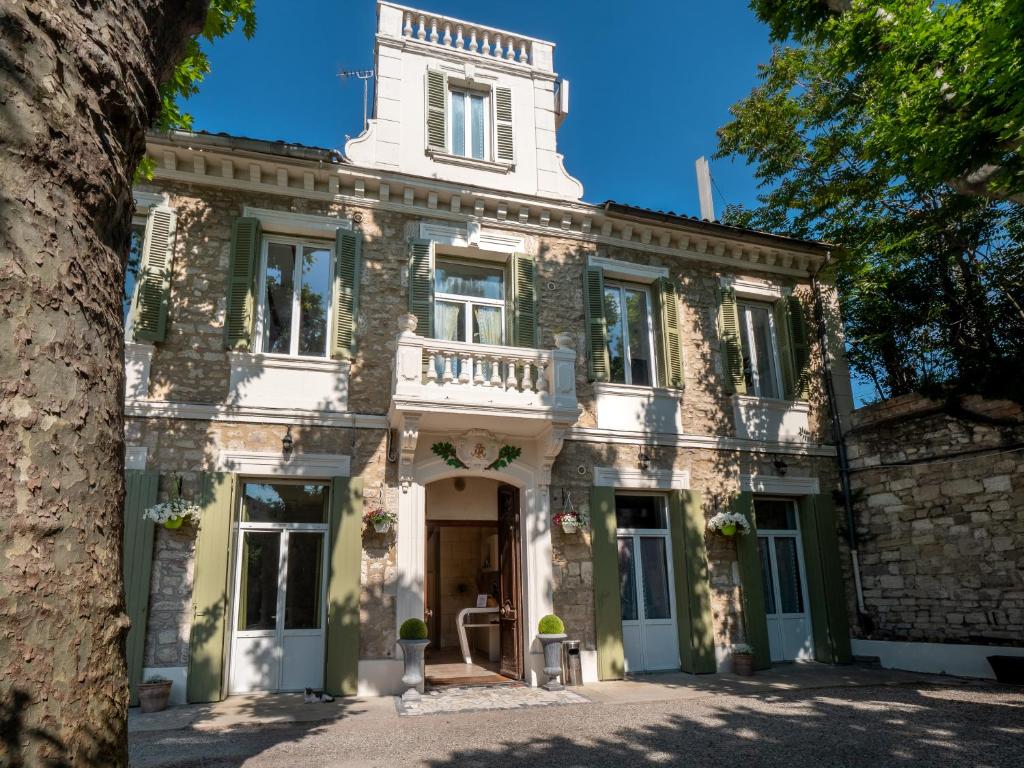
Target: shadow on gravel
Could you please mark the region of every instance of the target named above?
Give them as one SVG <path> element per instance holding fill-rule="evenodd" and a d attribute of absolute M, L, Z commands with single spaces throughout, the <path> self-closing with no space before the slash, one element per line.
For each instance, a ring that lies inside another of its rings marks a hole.
<path fill-rule="evenodd" d="M 266 722 L 278 716 L 287 716 L 295 707 L 295 703 L 280 703 L 284 696 L 268 696 L 241 702 L 234 698 L 230 716 L 249 721 L 214 729 L 183 727 L 173 730 L 156 730 L 138 729 L 130 735 L 131 768 L 217 768 L 240 765 L 246 760 L 279 746 L 285 747 L 322 734 L 341 719 L 364 712 L 358 700 L 339 697 L 331 704 L 310 704 L 310 721 Z M 322 707 L 330 707 L 330 714 L 323 715 Z"/>
<path fill-rule="evenodd" d="M 637 712 L 628 705 L 620 705 L 622 727 L 597 738 L 575 740 L 571 732 L 562 736 L 453 752 L 448 759 L 425 762 L 433 768 L 473 766 L 616 766 L 740 766 L 781 765 L 790 766 L 1020 766 L 1024 736 L 1024 697 L 1019 689 L 998 690 L 996 702 L 981 703 L 970 700 L 970 689 L 916 690 L 900 688 L 823 691 L 814 695 L 768 695 L 745 701 L 730 698 L 729 706 L 706 705 L 693 715 L 667 714 L 657 724 L 629 727 Z"/>

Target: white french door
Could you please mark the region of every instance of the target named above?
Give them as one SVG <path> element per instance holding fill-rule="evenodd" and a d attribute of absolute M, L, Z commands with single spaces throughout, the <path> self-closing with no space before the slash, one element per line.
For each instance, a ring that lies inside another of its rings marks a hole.
<path fill-rule="evenodd" d="M 663 496 L 616 495 L 616 513 L 619 526 L 628 525 L 637 527 L 619 527 L 617 531 L 623 642 L 626 673 L 634 673 L 680 669 L 671 544 Z"/>
<path fill-rule="evenodd" d="M 771 660 L 778 661 L 812 660 L 814 656 L 811 619 L 809 611 L 804 562 L 795 503 L 789 500 L 756 500 L 755 505 L 759 526 L 763 512 L 767 523 L 778 527 L 758 530 L 758 541 Z"/>
<path fill-rule="evenodd" d="M 326 616 L 326 572 L 328 528 L 325 522 L 277 522 L 282 519 L 323 519 L 323 513 L 315 507 L 319 499 L 304 499 L 315 503 L 297 510 L 287 503 L 304 489 L 307 495 L 318 496 L 326 502 L 326 486 L 274 485 L 246 483 L 242 514 L 236 536 L 229 688 L 230 693 L 297 691 L 306 687 L 321 688 L 323 683 Z"/>

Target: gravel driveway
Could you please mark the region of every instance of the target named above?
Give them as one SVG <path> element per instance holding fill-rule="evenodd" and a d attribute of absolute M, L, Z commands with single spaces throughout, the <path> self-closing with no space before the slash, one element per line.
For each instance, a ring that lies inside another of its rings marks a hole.
<path fill-rule="evenodd" d="M 777 765 L 793 768 L 804 766 L 1024 766 L 1024 691 L 994 684 L 971 683 L 820 689 L 756 695 L 709 694 L 706 698 L 636 703 L 601 703 L 522 710 L 397 718 L 390 701 L 355 702 L 343 718 L 331 723 L 249 726 L 214 732 L 190 729 L 131 735 L 132 765 L 136 768 L 172 766 L 239 766 L 296 768 L 300 766 L 526 766 L 548 768 L 555 766 L 744 766 Z"/>

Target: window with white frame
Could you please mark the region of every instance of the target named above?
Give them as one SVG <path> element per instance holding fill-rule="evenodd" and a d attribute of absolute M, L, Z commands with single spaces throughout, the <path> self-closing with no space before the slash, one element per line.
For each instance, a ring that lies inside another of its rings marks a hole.
<path fill-rule="evenodd" d="M 131 339 L 131 311 L 137 287 L 141 265 L 146 231 L 146 217 L 136 216 L 132 221 L 130 236 L 130 246 L 126 265 L 123 288 L 122 301 L 123 320 L 126 340 Z"/>
<path fill-rule="evenodd" d="M 765 398 L 782 398 L 783 394 L 776 340 L 776 330 L 774 326 L 774 317 L 771 304 L 752 301 L 739 301 L 738 306 L 740 331 L 743 353 L 743 365 L 748 394 Z"/>
<path fill-rule="evenodd" d="M 449 151 L 454 155 L 481 160 L 488 159 L 488 120 L 489 98 L 487 94 L 481 92 L 457 88 L 452 88 L 449 92 L 449 110 L 450 122 Z"/>
<path fill-rule="evenodd" d="M 275 237 L 264 239 L 261 256 L 257 340 L 257 352 L 324 358 L 328 355 L 328 333 L 331 309 L 331 296 L 334 250 L 332 245 Z"/>
<path fill-rule="evenodd" d="M 500 345 L 504 343 L 505 323 L 505 285 L 504 270 L 500 267 L 450 260 L 438 260 L 435 265 L 434 282 L 435 301 L 434 308 L 434 328 L 436 338 L 445 340 Z"/>
<path fill-rule="evenodd" d="M 649 289 L 645 286 L 621 283 L 605 282 L 604 287 L 605 314 L 607 325 L 607 341 L 610 369 L 610 381 L 641 386 L 654 386 L 657 378 L 653 352 L 654 348 L 654 328 L 651 311 L 651 297 Z"/>

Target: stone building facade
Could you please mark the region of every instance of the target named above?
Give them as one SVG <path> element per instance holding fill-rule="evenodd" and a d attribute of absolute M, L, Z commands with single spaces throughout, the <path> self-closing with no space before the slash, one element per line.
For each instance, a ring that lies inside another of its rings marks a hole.
<path fill-rule="evenodd" d="M 970 397 L 951 405 L 911 394 L 858 410 L 853 415 L 853 428 L 848 439 L 864 606 L 867 619 L 855 632 L 854 649 L 865 655 L 878 656 L 887 665 L 988 677 L 992 675 L 984 656 L 1000 653 L 1024 655 L 1024 416 L 1018 404 Z"/>
<path fill-rule="evenodd" d="M 586 680 L 667 668 L 706 673 L 728 668 L 733 643 L 752 643 L 760 666 L 787 659 L 849 660 L 845 617 L 854 600 L 831 499 L 837 483 L 831 416 L 848 414 L 851 402 L 833 289 L 822 276 L 828 250 L 817 244 L 617 204 L 589 205 L 554 151 L 554 134 L 567 112 L 567 85 L 554 74 L 552 44 L 380 1 L 377 40 L 377 115 L 346 152 L 203 134 L 151 135 L 147 148 L 157 170 L 138 190 L 138 279 L 126 286 L 126 400 L 130 517 L 158 499 L 130 491 L 148 475 L 161 500 L 179 492 L 202 507 L 199 523 L 155 530 L 149 543 L 125 554 L 143 580 L 133 614 L 139 669 L 173 678 L 179 695 L 198 702 L 245 690 L 289 690 L 301 676 L 338 693 L 395 691 L 399 686 L 398 626 L 430 614 L 426 524 L 455 521 L 486 505 L 486 522 L 511 537 L 500 571 L 513 556 L 519 578 L 501 587 L 502 642 L 519 648 L 502 673 L 543 683 L 536 623 L 553 611 L 582 643 Z M 505 514 L 493 497 L 431 510 L 427 488 L 478 477 L 515 492 Z M 753 533 L 732 538 L 708 532 L 707 520 L 730 510 L 745 516 Z M 363 512 L 383 509 L 398 518 L 384 533 L 363 522 Z M 293 606 L 292 577 L 323 592 Z M 565 530 L 551 521 L 562 511 L 582 516 L 582 528 Z M 323 499 L 322 516 L 309 517 L 310 498 Z M 274 578 L 281 582 L 276 604 L 267 590 Z M 837 401 L 826 399 L 825 378 L 831 377 Z M 427 158 L 432 175 L 414 173 Z"/>

